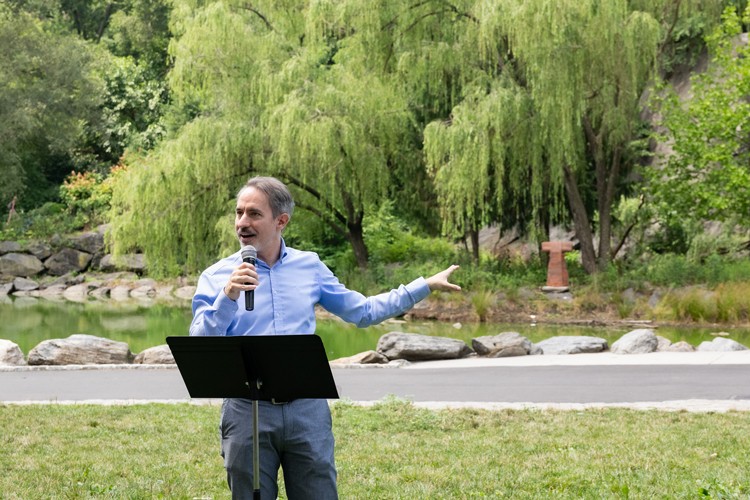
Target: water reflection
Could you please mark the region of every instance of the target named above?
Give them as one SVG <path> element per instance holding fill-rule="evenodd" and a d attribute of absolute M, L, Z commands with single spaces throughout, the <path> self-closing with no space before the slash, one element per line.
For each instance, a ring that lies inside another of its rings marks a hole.
<path fill-rule="evenodd" d="M 166 336 L 187 334 L 192 314 L 188 306 L 159 305 L 154 303 L 93 301 L 85 303 L 26 299 L 0 302 L 0 338 L 17 343 L 25 354 L 42 341 L 55 338 L 65 338 L 73 334 L 89 334 L 128 343 L 132 352 L 137 353 L 149 347 L 164 344 Z M 347 356 L 375 348 L 378 340 L 383 334 L 393 331 L 417 333 L 455 338 L 470 343 L 472 338 L 515 330 L 535 342 L 557 335 L 589 335 L 604 338 L 611 344 L 636 326 L 600 327 L 574 325 L 516 324 L 465 324 L 458 327 L 447 323 L 390 321 L 383 324 L 363 329 L 335 320 L 319 320 L 317 333 L 323 339 L 329 359 Z M 716 332 L 727 331 L 732 339 L 750 347 L 750 328 L 704 327 L 695 328 L 658 327 L 656 333 L 674 342 L 685 341 L 695 346 L 706 340 L 712 340 Z"/>

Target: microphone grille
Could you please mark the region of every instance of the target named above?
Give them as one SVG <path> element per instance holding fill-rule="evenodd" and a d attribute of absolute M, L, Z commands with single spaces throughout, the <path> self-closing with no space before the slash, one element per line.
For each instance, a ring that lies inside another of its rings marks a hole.
<path fill-rule="evenodd" d="M 255 247 L 251 245 L 248 245 L 241 248 L 241 256 L 243 260 L 247 258 L 253 258 L 253 259 L 257 258 L 257 251 Z"/>

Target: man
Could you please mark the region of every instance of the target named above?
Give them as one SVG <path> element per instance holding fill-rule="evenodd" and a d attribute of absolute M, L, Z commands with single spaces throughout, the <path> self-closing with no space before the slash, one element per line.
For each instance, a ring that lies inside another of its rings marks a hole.
<path fill-rule="evenodd" d="M 286 246 L 282 234 L 292 215 L 294 203 L 288 188 L 276 178 L 254 177 L 238 192 L 235 217 L 235 231 L 242 246 L 253 245 L 257 251 L 256 265 L 243 262 L 239 252 L 214 264 L 201 274 L 193 302 L 193 319 L 189 335 L 315 334 L 315 304 L 320 305 L 345 320 L 364 327 L 403 313 L 434 290 L 461 290 L 448 281 L 455 265 L 427 279 L 419 278 L 406 286 L 372 297 L 366 297 L 343 286 L 314 253 L 301 251 Z M 259 401 L 260 480 L 262 498 L 276 499 L 278 491 L 277 480 L 278 468 L 282 466 L 287 495 L 291 499 L 308 498 L 317 500 L 337 498 L 334 446 L 330 411 L 326 400 L 303 399 L 281 404 Z M 220 430 L 228 483 L 234 498 L 251 498 L 253 490 L 252 463 L 252 401 L 243 399 L 228 399 L 223 402 Z M 254 290 L 254 310 L 245 311 L 244 292 Z"/>

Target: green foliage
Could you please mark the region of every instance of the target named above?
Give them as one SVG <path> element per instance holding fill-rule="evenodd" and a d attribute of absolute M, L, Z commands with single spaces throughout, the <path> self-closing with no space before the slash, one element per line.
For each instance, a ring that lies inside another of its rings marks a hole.
<path fill-rule="evenodd" d="M 662 300 L 657 311 L 657 316 L 666 319 L 714 323 L 719 322 L 746 322 L 750 317 L 750 281 L 722 284 L 712 290 L 701 287 L 695 287 L 670 293 Z"/>
<path fill-rule="evenodd" d="M 117 161 L 127 147 L 148 149 L 163 135 L 163 127 L 159 122 L 167 94 L 163 80 L 167 69 L 166 48 L 169 37 L 167 22 L 170 4 L 162 0 L 127 0 L 120 2 L 65 0 L 10 0 L 0 5 L 0 40 L 4 48 L 0 61 L 0 82 L 4 90 L 0 98 L 0 173 L 9 180 L 0 187 L 0 202 L 4 205 L 16 194 L 19 207 L 29 210 L 57 197 L 59 186 L 70 171 L 104 173 Z"/>
<path fill-rule="evenodd" d="M 649 173 L 650 188 L 662 211 L 678 213 L 680 217 L 701 220 L 737 220 L 746 225 L 750 222 L 750 170 L 746 167 L 750 161 L 750 105 L 745 97 L 750 93 L 750 48 L 746 43 L 737 42 L 744 21 L 733 7 L 724 11 L 723 22 L 707 40 L 711 57 L 708 71 L 692 78 L 692 97 L 686 102 L 681 102 L 675 94 L 668 95 L 662 104 L 663 126 L 666 130 L 666 139 L 671 141 L 674 152 L 667 157 L 662 168 L 653 169 Z"/>
<path fill-rule="evenodd" d="M 371 263 L 384 265 L 397 263 L 433 261 L 438 266 L 444 265 L 448 266 L 456 256 L 456 251 L 453 245 L 442 239 L 417 236 L 408 225 L 394 215 L 395 208 L 392 202 L 386 201 L 376 213 L 365 218 L 364 225 L 364 233 L 369 252 Z"/>
<path fill-rule="evenodd" d="M 98 147 L 103 148 L 110 157 L 120 158 L 127 148 L 138 151 L 150 150 L 165 136 L 166 128 L 162 121 L 168 93 L 164 80 L 155 79 L 147 67 L 129 57 L 108 57 L 106 66 L 100 69 L 105 89 L 103 101 L 100 131 L 91 131 L 97 133 L 96 142 Z"/>
<path fill-rule="evenodd" d="M 75 163 L 79 150 L 79 138 L 84 131 L 84 124 L 94 116 L 98 105 L 101 87 L 91 73 L 92 55 L 85 44 L 74 36 L 50 32 L 44 23 L 23 12 L 14 13 L 5 6 L 0 6 L 0 43 L 3 47 L 0 57 L 0 127 L 0 174 L 4 180 L 0 187 L 0 203 L 3 207 L 17 194 L 19 207 L 29 209 L 54 199 L 57 187 Z"/>

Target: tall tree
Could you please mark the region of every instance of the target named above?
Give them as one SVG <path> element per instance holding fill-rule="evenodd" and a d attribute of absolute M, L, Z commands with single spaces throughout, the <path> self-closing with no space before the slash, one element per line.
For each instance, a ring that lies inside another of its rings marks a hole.
<path fill-rule="evenodd" d="M 161 151 L 134 165 L 115 193 L 114 239 L 118 252 L 135 245 L 146 250 L 155 271 L 172 272 L 182 266 L 196 271 L 223 247 L 234 245 L 218 227 L 225 224 L 235 194 L 245 177 L 260 173 L 279 176 L 293 188 L 300 208 L 311 211 L 349 241 L 359 266 L 366 267 L 368 255 L 362 228 L 363 217 L 388 197 L 422 203 L 420 180 L 427 181 L 419 152 L 420 134 L 410 112 L 410 102 L 393 79 L 394 63 L 385 64 L 389 47 L 369 45 L 394 15 L 395 3 L 389 12 L 343 4 L 288 2 L 227 3 L 210 1 L 199 5 L 187 1 L 177 4 L 173 24 L 177 38 L 172 47 L 174 66 L 170 79 L 176 106 L 194 107 L 196 116 Z M 143 223 L 141 216 L 152 213 L 165 214 L 162 220 Z M 174 207 L 193 206 L 190 215 Z"/>
<path fill-rule="evenodd" d="M 572 218 L 586 271 L 593 272 L 606 266 L 611 259 L 612 209 L 625 175 L 638 163 L 629 151 L 630 143 L 639 137 L 639 99 L 655 71 L 662 32 L 655 16 L 630 8 L 628 1 L 618 0 L 609 2 L 532 0 L 520 3 L 512 2 L 477 3 L 471 17 L 478 19 L 477 37 L 491 83 L 481 86 L 454 110 L 449 120 L 430 124 L 425 134 L 428 162 L 434 175 L 448 229 L 488 222 L 507 199 L 530 189 L 530 196 L 518 198 L 533 205 L 532 216 L 539 227 L 550 215 L 563 217 L 563 194 Z M 598 230 L 598 249 L 594 234 Z"/>

